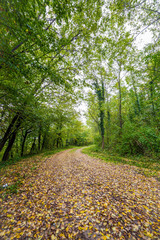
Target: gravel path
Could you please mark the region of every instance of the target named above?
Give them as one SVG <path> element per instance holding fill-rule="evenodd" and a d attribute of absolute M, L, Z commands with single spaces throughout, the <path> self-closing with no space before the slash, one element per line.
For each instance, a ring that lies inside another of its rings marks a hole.
<path fill-rule="evenodd" d="M 126 165 L 117 165 L 105 163 L 101 160 L 94 159 L 84 154 L 79 150 L 74 151 L 66 150 L 66 151 L 56 154 L 45 160 L 40 166 L 36 174 L 27 179 L 21 189 L 20 193 L 9 198 L 5 201 L 2 201 L 2 218 L 0 239 L 49 239 L 53 240 L 66 239 L 82 240 L 107 239 L 124 239 L 128 240 L 141 239 L 160 239 L 160 213 L 159 209 L 160 197 L 159 191 L 160 183 L 153 178 L 148 178 L 136 172 L 136 168 Z"/>

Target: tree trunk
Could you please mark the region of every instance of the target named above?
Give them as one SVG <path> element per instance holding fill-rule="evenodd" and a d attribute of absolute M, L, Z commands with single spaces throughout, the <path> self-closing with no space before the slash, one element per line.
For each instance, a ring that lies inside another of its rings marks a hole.
<path fill-rule="evenodd" d="M 136 99 L 136 103 L 138 110 L 138 116 L 141 112 L 141 108 L 138 96 L 137 91 L 135 84 L 134 78 L 132 77 L 132 82 L 133 86 Z M 130 74 L 132 75 L 132 73 Z"/>
<path fill-rule="evenodd" d="M 59 144 L 59 138 L 58 136 L 56 143 L 56 147 L 58 148 Z"/>
<path fill-rule="evenodd" d="M 104 111 L 100 111 L 100 125 L 101 131 L 102 145 L 102 149 L 104 149 Z"/>
<path fill-rule="evenodd" d="M 10 153 L 10 157 L 13 158 L 13 151 L 11 149 Z"/>
<path fill-rule="evenodd" d="M 154 95 L 154 80 L 150 81 L 150 95 L 151 99 L 152 109 L 153 116 L 155 116 L 155 112 L 154 99 L 153 101 Z"/>
<path fill-rule="evenodd" d="M 38 141 L 38 151 L 42 150 L 41 149 L 41 124 L 39 128 Z"/>
<path fill-rule="evenodd" d="M 45 132 L 43 139 L 42 146 L 42 150 L 45 148 L 46 144 L 46 134 Z"/>
<path fill-rule="evenodd" d="M 110 113 L 108 109 L 107 111 L 107 145 L 109 145 L 110 141 Z"/>
<path fill-rule="evenodd" d="M 105 130 L 104 125 L 104 119 L 105 115 L 104 108 L 105 99 L 104 94 L 104 82 L 102 78 L 101 81 L 101 90 L 99 85 L 97 80 L 97 78 L 94 83 L 97 96 L 99 104 L 99 108 L 100 124 L 99 122 L 101 135 L 102 143 L 102 149 L 104 149 L 104 134 Z"/>
<path fill-rule="evenodd" d="M 23 156 L 24 152 L 24 147 L 27 136 L 29 132 L 28 131 L 27 129 L 25 132 L 25 134 L 23 138 L 21 149 L 21 158 Z"/>
<path fill-rule="evenodd" d="M 16 132 L 14 132 L 11 136 L 9 140 L 8 145 L 5 151 L 3 156 L 2 161 L 7 161 L 9 157 L 9 154 L 15 140 L 16 136 Z"/>
<path fill-rule="evenodd" d="M 7 161 L 8 160 L 10 151 L 15 141 L 18 130 L 21 124 L 22 118 L 18 118 L 17 122 L 16 123 L 15 129 L 12 134 L 9 140 L 8 145 L 5 151 L 3 156 L 2 161 Z"/>
<path fill-rule="evenodd" d="M 0 152 L 2 150 L 6 142 L 11 134 L 12 131 L 14 127 L 15 123 L 19 117 L 19 113 L 17 113 L 12 120 L 9 126 L 6 131 L 4 136 L 0 143 Z"/>
<path fill-rule="evenodd" d="M 120 67 L 118 77 L 118 83 L 119 97 L 119 125 L 120 129 L 119 133 L 120 137 L 122 133 L 122 105 L 121 90 L 121 81 L 120 77 L 121 69 L 121 64 Z"/>
<path fill-rule="evenodd" d="M 110 139 L 110 112 L 109 105 L 108 92 L 107 93 L 107 145 L 109 145 Z"/>
<path fill-rule="evenodd" d="M 102 137 L 102 149 L 104 149 L 104 134 Z"/>
<path fill-rule="evenodd" d="M 100 110 L 101 108 L 100 113 L 100 123 L 101 129 L 102 143 L 102 149 L 104 149 L 104 130 L 105 132 L 104 123 L 104 119 L 105 115 L 103 107 L 104 108 L 103 104 L 104 105 L 105 98 L 104 97 L 104 84 L 103 80 L 101 81 L 102 87 L 101 93 L 100 106 Z"/>
<path fill-rule="evenodd" d="M 35 149 L 36 145 L 35 143 L 36 141 L 36 137 L 34 137 L 34 140 L 31 148 L 30 153 L 33 153 Z"/>

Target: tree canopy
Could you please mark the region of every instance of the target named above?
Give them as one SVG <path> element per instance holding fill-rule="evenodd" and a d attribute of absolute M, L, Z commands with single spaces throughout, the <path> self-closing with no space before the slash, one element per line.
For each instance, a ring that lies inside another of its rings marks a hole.
<path fill-rule="evenodd" d="M 18 0 L 2 0 L 0 8 L 0 102 L 1 127 L 0 134 L 0 148 L 2 160 L 5 161 L 14 156 L 37 152 L 67 145 L 83 145 L 91 143 L 91 131 L 92 133 L 92 140 L 102 145 L 102 147 L 114 148 L 122 153 L 138 153 L 159 152 L 160 134 L 159 136 L 160 104 L 159 96 L 160 88 L 159 82 L 160 74 L 160 53 L 159 49 L 160 41 L 158 28 L 160 21 L 160 6 L 157 0 L 147 1 L 134 0 L 130 1 L 108 0 L 101 1 L 93 0 L 73 0 L 53 1 L 45 0 L 41 1 L 37 0 L 24 1 Z M 83 99 L 83 89 L 86 85 L 89 89 L 87 99 L 88 108 L 87 118 L 88 126 L 84 126 L 76 109 L 77 103 Z M 151 37 L 151 41 L 140 46 L 140 38 L 145 39 L 146 34 Z"/>

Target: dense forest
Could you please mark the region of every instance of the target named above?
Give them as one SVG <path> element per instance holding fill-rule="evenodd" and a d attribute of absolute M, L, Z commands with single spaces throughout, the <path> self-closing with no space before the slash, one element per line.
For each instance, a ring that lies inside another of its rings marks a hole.
<path fill-rule="evenodd" d="M 3 161 L 19 156 L 72 145 L 86 145 L 94 143 L 103 148 L 116 151 L 123 155 L 127 154 L 158 155 L 160 143 L 160 47 L 160 3 L 156 0 L 100 0 L 79 0 L 45 0 L 41 1 L 37 0 L 2 0 L 0 6 L 0 123 L 0 156 Z M 82 123 L 78 107 L 84 100 L 87 106 L 86 115 L 86 124 Z"/>

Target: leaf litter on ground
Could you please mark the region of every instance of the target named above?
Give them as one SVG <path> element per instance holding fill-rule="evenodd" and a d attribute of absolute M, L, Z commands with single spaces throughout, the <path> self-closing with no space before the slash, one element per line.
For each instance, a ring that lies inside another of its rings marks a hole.
<path fill-rule="evenodd" d="M 41 157 L 33 157 L 24 162 L 20 162 L 1 171 L 1 186 L 7 183 L 10 187 L 17 184 L 15 192 L 6 188 L 1 188 L 1 196 L 0 200 L 1 204 L 1 228 L 0 239 L 49 239 L 53 240 L 66 239 L 84 240 L 119 239 L 160 239 L 160 200 L 159 189 L 160 183 L 154 178 L 148 178 L 143 175 L 137 173 L 134 167 L 127 165 L 116 165 L 112 163 L 107 163 L 101 160 L 92 158 L 84 154 L 79 149 L 75 151 L 68 150 L 56 154 L 45 159 Z"/>

